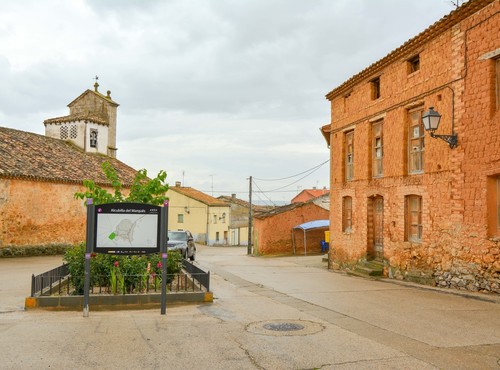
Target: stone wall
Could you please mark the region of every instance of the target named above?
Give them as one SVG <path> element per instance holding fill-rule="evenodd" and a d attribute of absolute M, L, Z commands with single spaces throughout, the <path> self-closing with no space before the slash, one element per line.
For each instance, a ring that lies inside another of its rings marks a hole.
<path fill-rule="evenodd" d="M 13 253 L 22 253 L 22 249 L 39 248 L 47 248 L 51 250 L 53 246 L 73 245 L 85 240 L 86 218 L 86 210 L 82 200 L 74 200 L 74 193 L 83 190 L 82 186 L 71 184 L 64 184 L 0 178 L 0 249 L 8 248 Z"/>

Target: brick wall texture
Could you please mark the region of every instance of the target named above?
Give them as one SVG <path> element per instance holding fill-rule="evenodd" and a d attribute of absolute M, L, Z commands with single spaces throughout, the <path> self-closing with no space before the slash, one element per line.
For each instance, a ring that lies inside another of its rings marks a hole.
<path fill-rule="evenodd" d="M 292 228 L 306 222 L 317 220 L 324 220 L 329 218 L 329 212 L 321 207 L 311 202 L 301 204 L 286 211 L 262 217 L 256 215 L 254 219 L 254 240 L 253 245 L 255 254 L 264 255 L 290 255 L 294 253 L 292 237 Z M 324 240 L 324 230 L 316 230 L 308 231 L 306 235 L 307 244 L 304 245 L 303 230 L 294 230 L 295 242 L 295 254 L 316 254 L 321 252 L 320 240 Z"/>
<path fill-rule="evenodd" d="M 331 124 L 323 128 L 329 134 L 331 151 L 330 226 L 331 265 L 348 267 L 367 257 L 373 244 L 374 232 L 379 226 L 383 236 L 383 258 L 388 276 L 401 279 L 418 274 L 429 277 L 439 286 L 500 293 L 500 238 L 496 226 L 497 198 L 495 181 L 500 174 L 500 109 L 495 102 L 498 86 L 495 69 L 500 53 L 500 1 L 472 0 L 423 33 L 330 92 L 327 96 L 331 103 Z M 426 111 L 432 107 L 443 116 L 437 134 L 450 134 L 453 128 L 458 137 L 458 146 L 452 150 L 444 141 L 431 138 L 427 132 L 424 138 L 423 170 L 415 175 L 409 172 L 409 112 L 416 110 Z M 421 216 L 422 236 L 418 242 L 408 241 L 408 212 L 405 199 L 410 195 L 419 195 L 422 200 Z M 383 122 L 383 176 L 373 176 L 374 140 L 372 134 L 372 122 Z M 345 133 L 354 130 L 354 175 L 352 181 L 345 180 L 345 162 L 346 154 Z M 343 232 L 343 199 L 347 196 L 352 197 L 352 230 Z M 374 222 L 372 200 L 376 197 L 383 197 L 382 219 L 378 225 Z M 380 77 L 380 97 L 373 100 L 371 79 Z M 409 61 L 418 54 L 420 67 L 412 73 Z"/>

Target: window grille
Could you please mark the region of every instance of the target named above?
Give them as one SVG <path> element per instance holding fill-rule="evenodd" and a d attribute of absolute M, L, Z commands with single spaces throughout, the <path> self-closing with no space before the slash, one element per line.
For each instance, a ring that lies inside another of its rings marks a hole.
<path fill-rule="evenodd" d="M 74 125 L 70 127 L 70 138 L 72 139 L 76 139 L 77 137 L 78 132 L 77 128 L 78 127 Z"/>
<path fill-rule="evenodd" d="M 60 129 L 60 139 L 64 140 L 68 139 L 68 127 L 66 126 L 61 126 Z"/>

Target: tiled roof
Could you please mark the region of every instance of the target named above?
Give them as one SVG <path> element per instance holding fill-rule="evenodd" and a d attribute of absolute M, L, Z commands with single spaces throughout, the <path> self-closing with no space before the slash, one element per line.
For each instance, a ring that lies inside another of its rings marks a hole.
<path fill-rule="evenodd" d="M 69 107 L 76 102 L 85 95 L 89 93 L 95 94 L 97 96 L 102 99 L 103 99 L 108 102 L 115 106 L 119 106 L 119 104 L 112 100 L 110 96 L 107 96 L 102 94 L 98 91 L 95 91 L 88 89 L 85 91 L 76 98 L 71 102 L 68 104 L 68 108 Z"/>
<path fill-rule="evenodd" d="M 249 202 L 236 198 L 234 198 L 230 196 L 219 196 L 218 199 L 222 200 L 227 203 L 231 204 L 231 203 L 239 205 L 243 207 L 248 208 L 249 206 Z M 252 210 L 255 212 L 264 212 L 270 210 L 274 208 L 273 206 L 263 206 L 252 204 Z"/>
<path fill-rule="evenodd" d="M 230 207 L 227 203 L 223 201 L 206 194 L 191 187 L 186 187 L 177 186 L 173 187 L 169 187 L 169 191 L 174 191 L 193 199 L 197 200 L 209 206 L 220 206 L 225 207 L 223 206 Z M 168 197 L 168 192 L 167 195 Z"/>
<path fill-rule="evenodd" d="M 81 183 L 85 179 L 93 179 L 97 184 L 105 185 L 109 183 L 102 170 L 101 164 L 107 160 L 115 169 L 124 186 L 131 186 L 137 171 L 118 160 L 104 155 L 86 153 L 78 147 L 68 142 L 61 140 L 23 131 L 8 128 L 0 127 L 0 177 L 29 179 L 27 180 L 72 183 Z"/>
<path fill-rule="evenodd" d="M 312 200 L 310 200 L 306 202 L 292 203 L 284 206 L 274 208 L 274 209 L 264 212 L 260 212 L 255 214 L 254 218 L 262 219 L 274 216 L 294 209 L 297 208 L 302 207 L 309 204 L 312 204 L 317 207 L 320 207 L 315 204 L 314 204 Z"/>
<path fill-rule="evenodd" d="M 342 95 L 351 89 L 357 84 L 369 78 L 375 77 L 379 73 L 388 65 L 403 58 L 408 58 L 412 56 L 411 54 L 416 52 L 430 40 L 442 33 L 493 2 L 499 0 L 469 0 L 457 9 L 448 14 L 419 34 L 406 42 L 391 52 L 383 58 L 374 63 L 349 79 L 341 85 L 329 92 L 325 97 L 331 101 L 334 97 Z"/>
<path fill-rule="evenodd" d="M 312 199 L 316 198 L 325 194 L 329 193 L 329 189 L 305 189 L 302 191 L 296 196 L 292 199 L 292 203 L 295 202 L 303 202 Z"/>
<path fill-rule="evenodd" d="M 44 120 L 44 125 L 49 124 L 56 124 L 69 122 L 84 121 L 90 122 L 102 125 L 109 125 L 108 121 L 103 118 L 98 116 L 92 115 L 76 114 L 78 115 L 70 115 L 59 117 Z"/>

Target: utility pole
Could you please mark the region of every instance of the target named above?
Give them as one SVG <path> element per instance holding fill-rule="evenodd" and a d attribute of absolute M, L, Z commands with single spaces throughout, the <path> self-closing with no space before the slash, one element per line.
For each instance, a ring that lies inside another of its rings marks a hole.
<path fill-rule="evenodd" d="M 248 234 L 248 241 L 247 254 L 250 255 L 252 254 L 252 176 L 250 176 L 249 179 L 249 213 Z"/>

